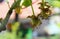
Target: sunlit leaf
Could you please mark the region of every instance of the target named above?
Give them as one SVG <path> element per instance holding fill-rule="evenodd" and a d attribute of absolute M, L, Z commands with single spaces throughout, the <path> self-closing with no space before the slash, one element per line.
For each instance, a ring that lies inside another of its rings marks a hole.
<path fill-rule="evenodd" d="M 53 5 L 51 6 L 60 7 L 60 1 L 53 1 L 51 4 Z"/>
<path fill-rule="evenodd" d="M 24 0 L 23 4 L 22 5 L 26 7 L 30 6 L 32 2 L 32 0 Z"/>
<path fill-rule="evenodd" d="M 60 0 L 45 0 L 48 2 L 54 7 L 60 7 Z"/>
<path fill-rule="evenodd" d="M 60 28 L 60 23 L 55 24 Z"/>
<path fill-rule="evenodd" d="M 12 24 L 12 31 L 17 31 L 18 28 L 20 24 L 19 22 L 16 22 Z"/>

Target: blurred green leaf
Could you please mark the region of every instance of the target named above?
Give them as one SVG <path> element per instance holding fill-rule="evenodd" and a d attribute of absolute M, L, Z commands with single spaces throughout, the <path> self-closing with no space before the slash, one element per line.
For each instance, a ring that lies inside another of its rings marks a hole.
<path fill-rule="evenodd" d="M 45 1 L 50 3 L 49 4 L 53 6 L 54 7 L 60 7 L 60 0 L 47 0 Z"/>
<path fill-rule="evenodd" d="M 23 0 L 25 1 L 21 4 L 24 5 L 26 7 L 30 6 L 32 4 L 32 0 Z"/>
<path fill-rule="evenodd" d="M 32 39 L 32 29 L 30 28 L 29 27 L 28 32 L 26 35 L 26 39 Z"/>
<path fill-rule="evenodd" d="M 60 1 L 53 1 L 51 4 L 53 5 L 51 6 L 60 7 Z"/>
<path fill-rule="evenodd" d="M 20 23 L 18 22 L 14 22 L 16 23 L 12 24 L 12 31 L 14 32 L 18 30 Z"/>

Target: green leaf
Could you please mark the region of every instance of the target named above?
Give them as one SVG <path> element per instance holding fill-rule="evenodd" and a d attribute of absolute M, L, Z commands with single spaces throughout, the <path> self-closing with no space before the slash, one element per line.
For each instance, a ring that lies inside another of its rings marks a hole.
<path fill-rule="evenodd" d="M 21 4 L 24 5 L 26 7 L 30 6 L 32 4 L 32 0 L 23 0 L 25 1 Z"/>
<path fill-rule="evenodd" d="M 20 24 L 19 22 L 16 22 L 12 24 L 12 31 L 15 32 L 17 31 Z"/>
<path fill-rule="evenodd" d="M 50 3 L 49 4 L 53 6 L 54 7 L 60 7 L 60 0 L 47 0 L 45 1 Z"/>
<path fill-rule="evenodd" d="M 59 7 L 60 7 L 60 1 L 53 1 L 52 4 L 52 6 Z"/>

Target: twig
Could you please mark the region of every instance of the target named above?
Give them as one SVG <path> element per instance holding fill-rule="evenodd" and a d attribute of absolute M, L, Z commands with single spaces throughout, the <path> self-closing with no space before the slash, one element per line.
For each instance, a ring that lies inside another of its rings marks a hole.
<path fill-rule="evenodd" d="M 16 4 L 21 0 L 17 0 L 19 1 L 14 2 L 11 7 L 7 13 L 7 14 L 4 20 L 3 19 L 0 26 L 0 30 L 1 32 L 4 28 L 5 31 L 6 27 L 6 23 L 7 24 L 11 14 L 12 14 L 13 9 L 14 9 L 18 6 Z"/>
<path fill-rule="evenodd" d="M 34 14 L 35 16 L 33 7 L 32 3 L 31 4 L 31 5 L 33 16 Z M 32 1 L 33 0 L 29 1 L 30 2 L 32 2 Z"/>

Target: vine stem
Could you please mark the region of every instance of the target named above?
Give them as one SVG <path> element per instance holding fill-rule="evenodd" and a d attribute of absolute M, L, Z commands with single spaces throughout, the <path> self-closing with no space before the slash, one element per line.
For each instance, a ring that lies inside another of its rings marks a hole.
<path fill-rule="evenodd" d="M 35 15 L 34 12 L 33 6 L 31 5 L 32 10 L 33 14 L 34 15 Z"/>
<path fill-rule="evenodd" d="M 34 11 L 32 3 L 31 3 L 31 7 L 33 15 L 35 15 L 34 12 Z M 31 0 L 29 2 L 29 3 L 32 2 Z"/>
<path fill-rule="evenodd" d="M 9 1 L 6 1 L 7 4 L 10 10 L 10 6 Z"/>
<path fill-rule="evenodd" d="M 15 21 L 18 21 L 18 15 L 15 9 Z M 16 0 L 13 1 L 16 2 Z"/>
<path fill-rule="evenodd" d="M 42 5 L 43 3 L 42 7 L 44 8 L 45 4 L 45 0 L 42 0 Z"/>
<path fill-rule="evenodd" d="M 18 21 L 18 16 L 19 18 L 18 14 L 19 15 L 18 13 L 20 12 L 16 12 L 16 8 L 15 11 L 15 21 Z M 21 9 L 20 3 L 22 2 L 18 2 L 17 5 L 19 7 L 15 7 L 20 9 L 19 10 Z M 14 0 L 15 3 L 17 0 Z"/>
<path fill-rule="evenodd" d="M 45 0 L 42 0 L 42 10 L 43 8 L 42 12 L 43 16 L 45 14 L 44 9 L 45 4 Z"/>

